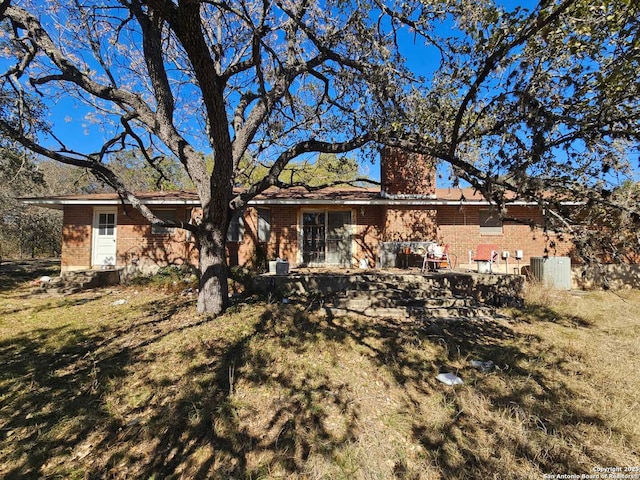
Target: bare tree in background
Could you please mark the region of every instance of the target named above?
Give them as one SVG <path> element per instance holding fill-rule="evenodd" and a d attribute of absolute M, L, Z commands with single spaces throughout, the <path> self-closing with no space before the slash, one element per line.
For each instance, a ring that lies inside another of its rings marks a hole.
<path fill-rule="evenodd" d="M 0 258 L 18 258 L 42 256 L 56 256 L 60 254 L 61 245 L 62 216 L 60 212 L 48 211 L 35 207 L 22 204 L 18 201 L 18 197 L 27 193 L 45 195 L 50 193 L 45 176 L 25 152 L 6 146 L 0 146 Z"/>

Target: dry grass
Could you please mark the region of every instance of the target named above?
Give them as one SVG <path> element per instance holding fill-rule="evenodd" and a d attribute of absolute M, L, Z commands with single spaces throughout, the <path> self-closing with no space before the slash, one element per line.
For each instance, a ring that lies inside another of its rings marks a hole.
<path fill-rule="evenodd" d="M 194 316 L 193 300 L 155 287 L 138 286 L 96 291 L 59 298 L 32 296 L 26 285 L 0 291 L 0 476 L 7 478 L 104 478 L 477 479 L 481 478 L 540 479 L 543 474 L 591 473 L 594 466 L 640 466 L 640 416 L 636 394 L 640 389 L 640 292 L 572 294 L 537 290 L 530 292 L 526 308 L 492 321 L 448 323 L 322 317 L 305 310 L 305 306 L 245 302 L 216 320 Z M 453 389 L 434 380 L 440 370 L 458 373 L 466 383 Z M 468 367 L 471 359 L 493 360 L 499 368 L 485 374 Z"/>

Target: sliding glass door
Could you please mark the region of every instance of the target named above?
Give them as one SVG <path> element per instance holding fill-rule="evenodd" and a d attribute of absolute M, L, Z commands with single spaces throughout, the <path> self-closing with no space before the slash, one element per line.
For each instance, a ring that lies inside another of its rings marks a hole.
<path fill-rule="evenodd" d="M 303 263 L 308 265 L 311 264 L 324 264 L 326 256 L 325 248 L 326 216 L 325 212 L 305 212 L 303 215 Z"/>
<path fill-rule="evenodd" d="M 303 212 L 303 263 L 307 265 L 342 265 L 347 266 L 351 264 L 352 256 L 352 242 L 350 230 L 351 220 L 351 211 L 323 211 Z"/>

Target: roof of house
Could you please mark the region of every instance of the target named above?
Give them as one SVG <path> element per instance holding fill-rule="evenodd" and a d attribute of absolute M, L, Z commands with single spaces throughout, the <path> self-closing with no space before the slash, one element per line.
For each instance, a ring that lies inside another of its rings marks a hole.
<path fill-rule="evenodd" d="M 481 193 L 471 188 L 437 188 L 434 195 L 386 195 L 377 188 L 360 188 L 356 187 L 342 188 L 335 187 L 309 191 L 301 187 L 282 189 L 272 187 L 251 200 L 248 205 L 325 205 L 329 204 L 352 205 L 436 206 L 441 205 L 490 205 Z M 116 205 L 123 202 L 116 193 L 97 193 L 95 194 L 52 196 L 46 197 L 30 197 L 21 199 L 24 203 L 62 210 L 65 205 Z M 195 191 L 159 191 L 157 192 L 142 192 L 135 194 L 143 203 L 150 206 L 159 205 L 199 205 L 199 200 Z M 513 195 L 510 204 L 523 205 L 535 205 L 534 202 L 516 199 Z"/>

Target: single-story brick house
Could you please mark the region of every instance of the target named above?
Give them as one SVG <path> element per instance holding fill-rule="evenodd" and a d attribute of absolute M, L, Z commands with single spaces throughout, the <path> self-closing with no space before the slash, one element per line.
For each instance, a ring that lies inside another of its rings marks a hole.
<path fill-rule="evenodd" d="M 228 237 L 229 264 L 250 264 L 260 260 L 282 258 L 294 266 L 380 266 L 381 247 L 409 242 L 435 241 L 443 245 L 448 244 L 459 265 L 467 265 L 470 254 L 481 244 L 496 244 L 501 252 L 509 252 L 512 258 L 517 250 L 525 254 L 519 264 L 526 265 L 531 257 L 543 256 L 551 246 L 551 255 L 567 255 L 572 244 L 524 223 L 502 221 L 487 201 L 471 189 L 436 188 L 436 174 L 426 157 L 413 155 L 408 163 L 406 155 L 386 148 L 381 155 L 381 188 L 331 188 L 309 192 L 299 188 L 280 190 L 273 188 L 253 199 L 245 210 L 232 221 Z M 197 263 L 196 244 L 185 230 L 153 226 L 129 205 L 124 205 L 115 193 L 23 199 L 28 203 L 63 210 L 62 271 L 112 266 L 144 271 L 166 264 Z M 139 194 L 139 198 L 159 216 L 169 219 L 188 221 L 198 213 L 198 199 L 194 192 L 165 191 Z M 515 200 L 508 205 L 508 216 L 543 225 L 543 213 L 535 203 Z"/>

